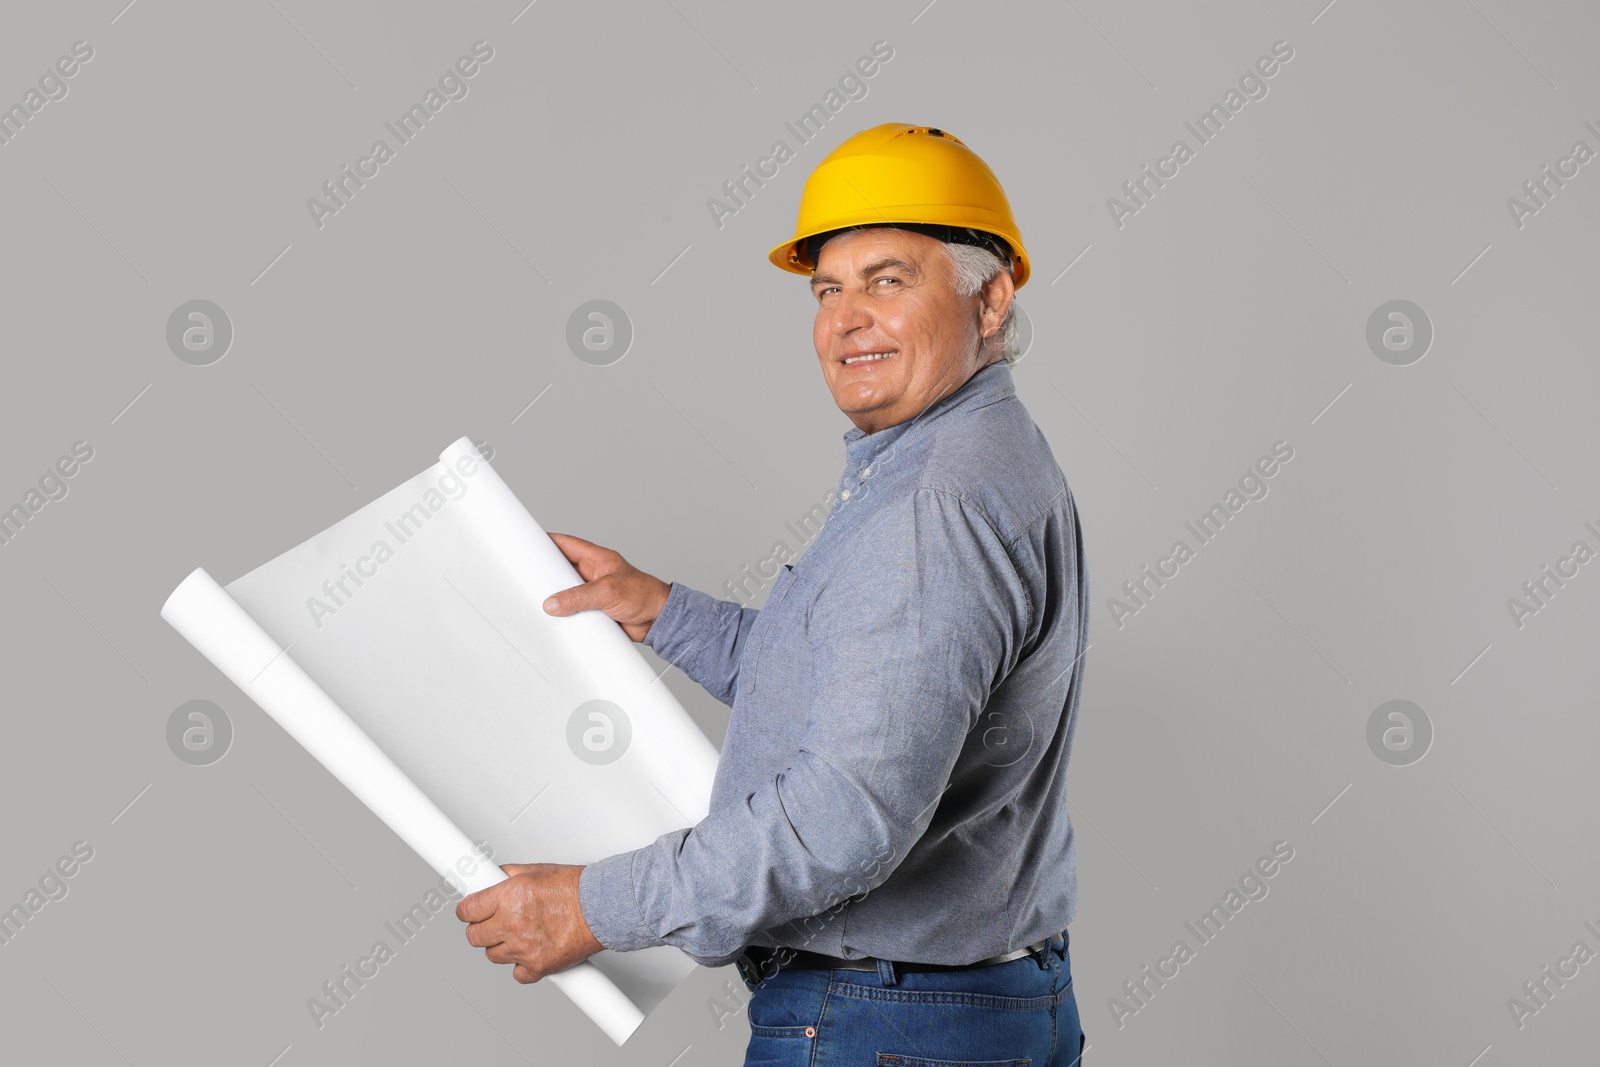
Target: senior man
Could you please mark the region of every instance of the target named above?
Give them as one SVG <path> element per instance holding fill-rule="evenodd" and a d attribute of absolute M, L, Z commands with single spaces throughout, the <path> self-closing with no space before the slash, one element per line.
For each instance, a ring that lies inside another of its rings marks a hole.
<path fill-rule="evenodd" d="M 750 994 L 748 1064 L 1018 1063 L 1078 1065 L 1084 1040 L 1071 981 L 1066 928 L 1076 914 L 1076 846 L 1065 794 L 1087 643 L 1089 589 L 1078 516 L 1065 476 L 1014 389 L 1015 289 L 1026 283 L 1030 265 L 1003 189 L 988 166 L 958 139 L 940 129 L 887 123 L 853 136 L 821 162 L 804 187 L 796 235 L 769 254 L 777 267 L 808 276 L 816 310 L 813 339 L 827 389 L 854 426 L 844 433 L 847 461 L 829 517 L 801 560 L 778 572 L 763 608 L 748 608 L 638 571 L 616 552 L 566 534 L 550 534 L 585 582 L 546 601 L 552 615 L 599 609 L 732 708 L 707 818 L 642 848 L 585 865 L 508 865 L 511 879 L 458 905 L 472 943 L 529 983 L 599 952 L 673 944 L 707 967 L 737 962 Z"/>

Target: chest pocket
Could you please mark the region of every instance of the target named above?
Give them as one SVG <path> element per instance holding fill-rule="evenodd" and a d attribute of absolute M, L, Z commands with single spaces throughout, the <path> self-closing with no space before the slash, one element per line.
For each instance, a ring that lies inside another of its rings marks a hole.
<path fill-rule="evenodd" d="M 752 646 L 746 654 L 747 660 L 740 663 L 740 692 L 751 693 L 756 686 L 761 658 L 775 630 L 792 632 L 793 626 L 787 615 L 780 610 L 798 578 L 798 574 L 793 566 L 783 563 L 752 631 Z"/>

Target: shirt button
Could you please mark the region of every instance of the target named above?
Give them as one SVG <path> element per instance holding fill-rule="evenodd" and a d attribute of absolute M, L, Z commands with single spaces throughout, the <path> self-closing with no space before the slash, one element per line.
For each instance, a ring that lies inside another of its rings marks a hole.
<path fill-rule="evenodd" d="M 847 499 L 850 497 L 852 490 L 848 489 L 844 489 L 841 494 L 841 499 Z"/>
<path fill-rule="evenodd" d="M 863 469 L 862 474 L 863 478 L 871 475 L 873 469 L 870 465 Z"/>

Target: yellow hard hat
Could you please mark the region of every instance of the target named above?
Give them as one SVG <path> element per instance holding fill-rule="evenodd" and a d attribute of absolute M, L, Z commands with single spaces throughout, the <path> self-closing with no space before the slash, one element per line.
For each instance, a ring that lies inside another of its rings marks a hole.
<path fill-rule="evenodd" d="M 943 129 L 888 122 L 853 135 L 822 160 L 808 178 L 801 197 L 795 236 L 772 250 L 767 258 L 775 265 L 792 273 L 809 275 L 815 272 L 815 258 L 807 240 L 847 227 L 893 224 L 953 242 L 991 245 L 982 235 L 997 236 L 1003 240 L 1002 258 L 1014 258 L 1013 280 L 1019 290 L 1029 277 L 1029 261 L 1004 190 L 991 169 L 959 139 Z"/>

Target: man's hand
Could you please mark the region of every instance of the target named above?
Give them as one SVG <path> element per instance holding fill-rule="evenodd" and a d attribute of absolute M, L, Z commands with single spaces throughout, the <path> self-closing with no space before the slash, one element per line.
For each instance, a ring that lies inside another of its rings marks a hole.
<path fill-rule="evenodd" d="M 641 643 L 662 609 L 670 591 L 670 584 L 635 568 L 617 552 L 571 535 L 550 532 L 551 539 L 584 579 L 584 584 L 559 591 L 546 600 L 545 609 L 550 615 L 563 616 L 584 610 L 599 609 L 619 624 L 631 640 Z"/>
<path fill-rule="evenodd" d="M 486 949 L 485 955 L 493 963 L 514 964 L 513 978 L 526 985 L 579 964 L 605 947 L 591 932 L 580 908 L 578 886 L 582 865 L 540 864 L 502 864 L 508 880 L 465 897 L 456 907 L 457 918 L 469 924 L 465 933 L 470 944 Z"/>

